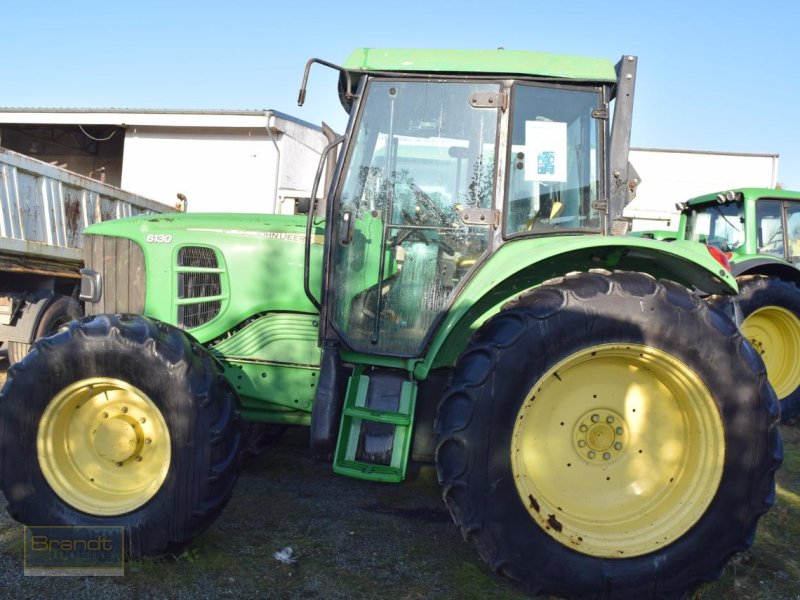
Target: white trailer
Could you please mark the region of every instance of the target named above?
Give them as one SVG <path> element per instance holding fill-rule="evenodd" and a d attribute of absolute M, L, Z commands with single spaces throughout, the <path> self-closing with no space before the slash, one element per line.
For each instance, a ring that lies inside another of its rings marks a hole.
<path fill-rule="evenodd" d="M 80 279 L 79 270 L 83 265 L 81 246 L 85 227 L 96 222 L 147 213 L 175 212 L 176 207 L 163 204 L 15 152 L 0 147 L 0 343 L 7 343 L 10 363 L 23 357 L 33 340 L 52 331 L 71 319 L 82 317 L 82 309 L 78 301 Z"/>
<path fill-rule="evenodd" d="M 773 188 L 777 185 L 778 171 L 778 154 L 741 153 L 641 148 L 630 148 L 629 159 L 639 176 L 640 182 L 636 190 L 636 197 L 626 206 L 623 215 L 632 220 L 632 230 L 676 229 L 679 215 L 675 207 L 676 203 L 707 193 L 742 187 L 756 187 Z"/>

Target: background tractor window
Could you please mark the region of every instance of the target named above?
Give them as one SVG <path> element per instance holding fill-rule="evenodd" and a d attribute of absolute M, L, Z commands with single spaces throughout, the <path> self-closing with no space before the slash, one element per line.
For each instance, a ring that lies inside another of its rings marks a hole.
<path fill-rule="evenodd" d="M 756 210 L 756 229 L 758 249 L 759 253 L 782 257 L 784 256 L 784 233 L 782 219 L 782 201 L 762 200 L 757 203 Z"/>
<path fill-rule="evenodd" d="M 718 248 L 724 252 L 730 252 L 741 246 L 745 241 L 744 212 L 742 203 L 737 202 L 722 204 L 709 204 L 697 207 L 689 215 L 686 228 L 686 239 L 710 245 Z"/>
<path fill-rule="evenodd" d="M 788 203 L 786 212 L 789 258 L 793 262 L 800 262 L 800 203 Z"/>

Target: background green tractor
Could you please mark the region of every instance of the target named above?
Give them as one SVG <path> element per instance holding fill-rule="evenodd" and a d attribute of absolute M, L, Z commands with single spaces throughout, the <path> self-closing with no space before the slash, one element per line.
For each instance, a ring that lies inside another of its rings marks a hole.
<path fill-rule="evenodd" d="M 796 266 L 800 259 L 800 192 L 757 188 L 747 188 L 701 196 L 680 204 L 681 214 L 678 231 L 673 237 L 697 241 L 715 246 L 726 253 L 740 289 L 738 296 L 718 296 L 711 298 L 711 302 L 729 313 L 739 324 L 742 331 L 762 356 L 772 385 L 781 402 L 783 422 L 794 421 L 800 414 L 800 290 L 800 272 Z"/>
<path fill-rule="evenodd" d="M 261 426 L 308 425 L 311 453 L 341 474 L 381 482 L 401 482 L 410 458 L 435 461 L 445 503 L 464 536 L 492 568 L 518 581 L 531 594 L 638 598 L 677 595 L 717 576 L 732 554 L 750 546 L 758 520 L 775 498 L 773 475 L 781 460 L 777 402 L 759 356 L 729 319 L 688 290 L 720 295 L 737 291 L 734 278 L 704 245 L 612 236 L 628 196 L 627 157 L 636 60 L 628 55 L 616 66 L 604 60 L 508 51 L 440 51 L 358 49 L 339 70 L 339 97 L 351 117 L 345 136 L 332 138 L 319 164 L 335 164 L 323 203 L 312 203 L 308 216 L 190 214 L 142 217 L 94 226 L 88 230 L 82 295 L 91 316 L 42 341 L 10 372 L 0 400 L 0 476 L 11 513 L 25 524 L 125 525 L 130 553 L 158 553 L 184 544 L 209 525 L 230 495 L 239 468 L 240 421 Z"/>

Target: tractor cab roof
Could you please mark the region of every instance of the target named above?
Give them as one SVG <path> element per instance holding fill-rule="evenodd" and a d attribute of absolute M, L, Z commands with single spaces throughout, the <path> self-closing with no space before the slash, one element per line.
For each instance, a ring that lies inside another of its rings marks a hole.
<path fill-rule="evenodd" d="M 504 50 L 383 49 L 373 48 L 359 48 L 350 55 L 342 66 L 347 70 L 359 72 L 377 72 L 458 74 L 535 76 L 570 80 L 615 83 L 617 78 L 613 61 L 604 59 L 526 51 Z"/>
<path fill-rule="evenodd" d="M 800 191 L 796 191 L 766 188 L 737 188 L 730 190 L 726 190 L 719 192 L 715 192 L 692 198 L 686 202 L 687 206 L 692 207 L 706 204 L 719 202 L 718 197 L 731 195 L 729 196 L 735 200 L 755 200 L 763 198 L 794 200 L 800 200 Z"/>

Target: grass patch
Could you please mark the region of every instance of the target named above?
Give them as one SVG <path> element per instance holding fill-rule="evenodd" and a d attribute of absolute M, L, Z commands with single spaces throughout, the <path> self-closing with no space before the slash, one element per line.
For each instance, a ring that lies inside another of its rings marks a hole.
<path fill-rule="evenodd" d="M 800 555 L 795 551 L 800 545 L 800 430 L 797 425 L 783 425 L 781 429 L 784 440 L 784 463 L 776 475 L 776 502 L 769 512 L 760 519 L 754 544 L 750 550 L 733 558 L 726 567 L 722 577 L 717 582 L 702 587 L 693 596 L 693 600 L 726 600 L 733 598 L 740 600 L 800 600 Z"/>

